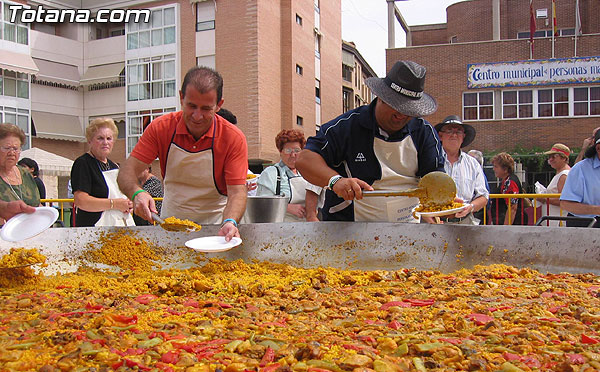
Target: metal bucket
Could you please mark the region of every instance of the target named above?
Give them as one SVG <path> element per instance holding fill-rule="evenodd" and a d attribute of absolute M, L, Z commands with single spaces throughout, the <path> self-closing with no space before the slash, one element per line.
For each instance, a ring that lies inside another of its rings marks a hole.
<path fill-rule="evenodd" d="M 247 201 L 246 210 L 242 222 L 247 223 L 268 223 L 283 222 L 288 204 L 288 197 L 276 195 L 274 196 L 248 196 Z"/>

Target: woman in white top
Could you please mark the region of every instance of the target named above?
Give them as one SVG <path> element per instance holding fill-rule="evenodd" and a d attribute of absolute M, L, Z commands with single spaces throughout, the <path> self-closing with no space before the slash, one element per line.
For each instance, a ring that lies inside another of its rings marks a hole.
<path fill-rule="evenodd" d="M 546 190 L 541 193 L 552 194 L 560 194 L 563 188 L 570 170 L 569 161 L 570 150 L 566 145 L 559 143 L 552 145 L 552 149 L 544 153 L 544 154 L 549 156 L 548 161 L 549 165 L 556 171 L 556 175 L 555 175 L 546 189 Z M 538 199 L 542 204 L 542 216 L 561 216 L 560 205 L 560 200 L 557 198 L 551 198 L 549 199 Z M 564 221 L 548 221 L 549 226 L 565 226 Z M 562 210 L 562 216 L 566 216 L 567 212 Z M 543 222 L 542 226 L 546 226 L 547 224 Z M 546 200 L 549 205 L 546 205 Z"/>

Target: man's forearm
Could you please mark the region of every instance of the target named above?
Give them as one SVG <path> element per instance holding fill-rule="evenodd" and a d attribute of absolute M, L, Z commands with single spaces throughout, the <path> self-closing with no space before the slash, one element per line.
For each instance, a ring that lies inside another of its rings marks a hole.
<path fill-rule="evenodd" d="M 573 214 L 584 215 L 600 215 L 600 205 L 594 205 L 586 204 L 572 201 L 560 200 L 560 207 L 565 210 Z"/>
<path fill-rule="evenodd" d="M 338 173 L 328 166 L 324 159 L 318 154 L 312 151 L 304 149 L 300 154 L 296 163 L 296 166 L 305 180 L 314 185 L 322 187 L 327 186 L 330 178 Z"/>
<path fill-rule="evenodd" d="M 119 187 L 122 192 L 129 198 L 138 190 L 141 188 L 138 181 L 137 175 L 141 173 L 148 165 L 135 158 L 130 156 L 122 165 L 119 170 L 117 181 Z"/>
<path fill-rule="evenodd" d="M 227 185 L 228 197 L 226 206 L 223 213 L 223 220 L 230 218 L 234 219 L 238 224 L 244 213 L 246 208 L 247 194 L 245 185 Z"/>

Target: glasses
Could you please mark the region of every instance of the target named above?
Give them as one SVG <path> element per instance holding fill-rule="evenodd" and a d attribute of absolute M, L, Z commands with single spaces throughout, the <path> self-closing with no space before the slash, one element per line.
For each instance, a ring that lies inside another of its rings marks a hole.
<path fill-rule="evenodd" d="M 443 130 L 440 132 L 445 133 L 450 135 L 454 134 L 459 135 L 463 135 L 465 132 L 463 130 L 455 129 L 453 130 Z"/>
<path fill-rule="evenodd" d="M 293 153 L 296 154 L 297 154 L 303 150 L 300 148 L 292 148 L 294 149 L 288 148 L 286 148 L 282 150 L 283 153 L 288 154 L 288 155 Z"/>
<path fill-rule="evenodd" d="M 20 147 L 12 146 L 0 146 L 0 151 L 2 151 L 4 153 L 8 153 L 12 151 L 18 153 L 22 150 L 21 149 Z"/>

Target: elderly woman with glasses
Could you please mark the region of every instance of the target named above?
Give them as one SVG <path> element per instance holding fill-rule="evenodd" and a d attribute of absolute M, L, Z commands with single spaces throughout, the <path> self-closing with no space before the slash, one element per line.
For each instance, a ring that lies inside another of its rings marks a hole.
<path fill-rule="evenodd" d="M 27 170 L 17 165 L 19 158 L 22 146 L 26 138 L 24 133 L 17 125 L 6 123 L 0 124 L 0 179 L 0 199 L 7 202 L 21 200 L 28 205 L 35 207 L 40 206 L 40 197 L 38 189 L 31 173 Z"/>
<path fill-rule="evenodd" d="M 305 221 L 307 216 L 306 203 L 307 190 L 312 190 L 317 196 L 320 192 L 320 188 L 312 185 L 305 181 L 296 168 L 296 161 L 300 152 L 306 144 L 306 140 L 302 131 L 294 129 L 284 129 L 277 135 L 275 140 L 277 148 L 280 154 L 280 161 L 272 166 L 265 168 L 257 180 L 257 196 L 285 195 L 289 198 L 289 202 L 284 220 L 288 222 L 301 221 Z M 316 197 L 315 200 L 314 213 L 312 213 L 312 207 L 308 214 L 316 217 Z"/>

